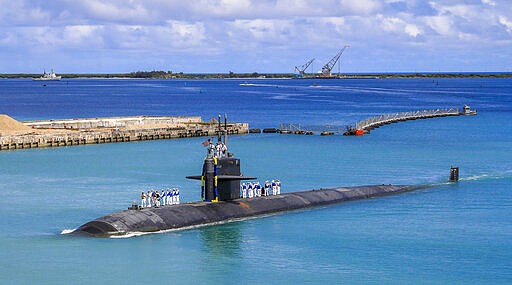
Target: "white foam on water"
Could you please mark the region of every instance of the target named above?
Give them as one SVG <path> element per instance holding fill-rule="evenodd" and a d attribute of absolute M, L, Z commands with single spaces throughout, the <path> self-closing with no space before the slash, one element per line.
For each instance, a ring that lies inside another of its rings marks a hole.
<path fill-rule="evenodd" d="M 512 176 L 509 172 L 508 175 L 489 174 L 483 174 L 475 175 L 467 177 L 460 178 L 459 181 L 467 181 L 486 180 L 490 180 L 503 179 L 512 177 Z"/>
<path fill-rule="evenodd" d="M 459 178 L 459 182 L 472 181 L 491 180 L 508 179 L 512 178 L 512 171 L 505 171 L 504 173 L 498 174 L 481 174 L 473 175 L 466 177 Z M 443 181 L 441 182 L 434 183 L 430 184 L 426 184 L 429 186 L 434 186 L 447 185 L 452 184 L 457 182 Z"/>
<path fill-rule="evenodd" d="M 249 83 L 242 83 L 238 85 L 241 86 L 249 86 L 264 87 L 268 87 L 285 88 L 290 88 L 290 86 L 286 85 L 268 84 Z"/>
<path fill-rule="evenodd" d="M 201 87 L 193 87 L 189 86 L 187 87 L 179 87 L 176 89 L 180 89 L 185 91 L 196 92 L 202 91 Z"/>
<path fill-rule="evenodd" d="M 74 232 L 76 229 L 76 228 L 74 229 L 66 229 L 62 230 L 60 234 L 63 235 L 69 234 Z"/>

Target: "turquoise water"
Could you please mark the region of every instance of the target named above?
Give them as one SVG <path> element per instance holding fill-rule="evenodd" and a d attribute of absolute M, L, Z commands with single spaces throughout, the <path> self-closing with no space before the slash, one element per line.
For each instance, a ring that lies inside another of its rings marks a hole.
<path fill-rule="evenodd" d="M 233 284 L 303 283 L 396 284 L 426 283 L 431 284 L 511 284 L 512 277 L 512 79 L 445 79 L 437 81 L 418 79 L 386 80 L 253 80 L 254 86 L 240 86 L 241 80 L 162 81 L 144 80 L 73 80 L 54 83 L 44 87 L 28 80 L 0 80 L 1 112 L 20 120 L 128 115 L 199 114 L 205 119 L 226 111 L 232 120 L 247 121 L 256 127 L 275 127 L 281 122 L 301 123 L 318 129 L 327 124 L 337 129 L 373 114 L 439 107 L 460 107 L 464 102 L 479 110 L 478 116 L 420 120 L 384 126 L 363 137 L 278 135 L 272 134 L 230 136 L 230 150 L 242 159 L 242 171 L 264 180 L 278 178 L 283 182 L 283 192 L 367 184 L 434 184 L 426 190 L 201 228 L 118 239 L 102 239 L 78 237 L 60 234 L 97 217 L 126 208 L 144 190 L 154 187 L 180 186 L 183 201 L 194 201 L 200 198 L 200 184 L 183 178 L 200 172 L 204 150 L 201 146 L 202 138 L 25 150 L 0 152 L 0 190 L 4 199 L 0 200 L 0 284 L 42 283 L 47 284 L 112 284 L 140 282 L 190 284 L 212 283 Z M 460 166 L 462 180 L 456 184 L 446 184 L 450 165 Z M 226 98 L 225 105 L 212 100 Z"/>

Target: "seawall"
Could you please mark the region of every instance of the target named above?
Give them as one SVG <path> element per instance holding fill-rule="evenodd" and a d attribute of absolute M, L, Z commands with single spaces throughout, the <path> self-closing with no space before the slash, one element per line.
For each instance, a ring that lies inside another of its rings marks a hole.
<path fill-rule="evenodd" d="M 256 216 L 336 203 L 400 193 L 419 189 L 426 187 L 414 186 L 377 185 L 373 186 L 344 187 L 288 193 L 272 196 L 253 198 L 243 198 L 215 203 L 205 202 L 197 202 L 149 208 L 138 210 L 126 210 L 107 215 L 89 222 L 79 227 L 75 233 L 101 237 L 120 235 L 137 232 L 152 232 L 173 229 L 177 229 L 201 225 L 206 225 L 218 222 L 227 221 Z"/>
<path fill-rule="evenodd" d="M 203 122 L 199 116 L 161 116 L 157 117 L 147 116 L 137 116 L 135 117 L 91 118 L 79 119 L 22 122 L 27 129 L 10 135 L 8 131 L 0 131 L 0 150 L 6 150 L 49 147 L 69 146 L 91 144 L 153 140 L 217 135 L 218 125 L 213 122 Z M 249 127 L 247 123 L 227 123 L 227 134 L 243 134 L 248 133 Z"/>

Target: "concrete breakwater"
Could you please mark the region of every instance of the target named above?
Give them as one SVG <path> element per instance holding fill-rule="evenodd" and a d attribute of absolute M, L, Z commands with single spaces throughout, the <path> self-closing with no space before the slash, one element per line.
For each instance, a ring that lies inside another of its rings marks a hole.
<path fill-rule="evenodd" d="M 206 136 L 212 136 L 217 134 L 218 126 L 215 121 L 205 122 L 198 116 L 145 116 L 77 119 L 18 122 L 7 116 L 1 118 L 7 122 L 0 125 L 5 127 L 0 129 L 0 150 L 24 149 L 29 148 L 51 147 L 120 142 L 125 142 L 164 139 Z M 241 134 L 248 133 L 248 123 L 227 123 L 227 130 L 229 134 Z"/>
<path fill-rule="evenodd" d="M 362 135 L 369 132 L 374 129 L 384 125 L 411 120 L 426 119 L 451 116 L 472 115 L 477 115 L 476 110 L 471 110 L 469 106 L 464 105 L 461 112 L 456 108 L 442 109 L 428 110 L 424 110 L 409 112 L 405 112 L 390 114 L 386 114 L 374 117 L 369 118 L 356 123 L 355 127 L 349 126 L 347 130 L 343 135 Z"/>
<path fill-rule="evenodd" d="M 227 222 L 239 219 L 324 205 L 395 194 L 426 188 L 427 186 L 374 185 L 370 186 L 344 187 L 296 192 L 253 198 L 241 198 L 229 201 L 209 202 L 197 202 L 139 209 L 130 209 L 110 214 L 86 223 L 73 232 L 77 234 L 84 234 L 99 237 L 106 237 L 141 232 L 154 232 L 164 230 L 179 229 L 202 225 L 207 225 L 222 222 Z"/>

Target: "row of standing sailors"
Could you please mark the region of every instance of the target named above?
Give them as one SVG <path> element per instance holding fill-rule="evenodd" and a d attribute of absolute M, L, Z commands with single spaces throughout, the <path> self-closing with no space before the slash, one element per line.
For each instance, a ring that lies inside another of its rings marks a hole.
<path fill-rule="evenodd" d="M 250 182 L 241 184 L 241 198 L 249 198 L 265 196 L 270 196 L 270 191 L 272 191 L 272 195 L 279 195 L 281 190 L 281 182 L 278 180 L 273 180 L 269 181 L 267 180 L 262 188 L 259 182 L 253 182 L 255 183 Z"/>
<path fill-rule="evenodd" d="M 144 191 L 141 194 L 141 208 L 150 207 L 156 207 L 166 205 L 172 205 L 180 203 L 180 192 L 179 188 L 171 188 L 173 189 L 163 190 L 160 193 L 158 190 L 152 191 L 154 190 L 147 191 L 147 195 Z"/>

